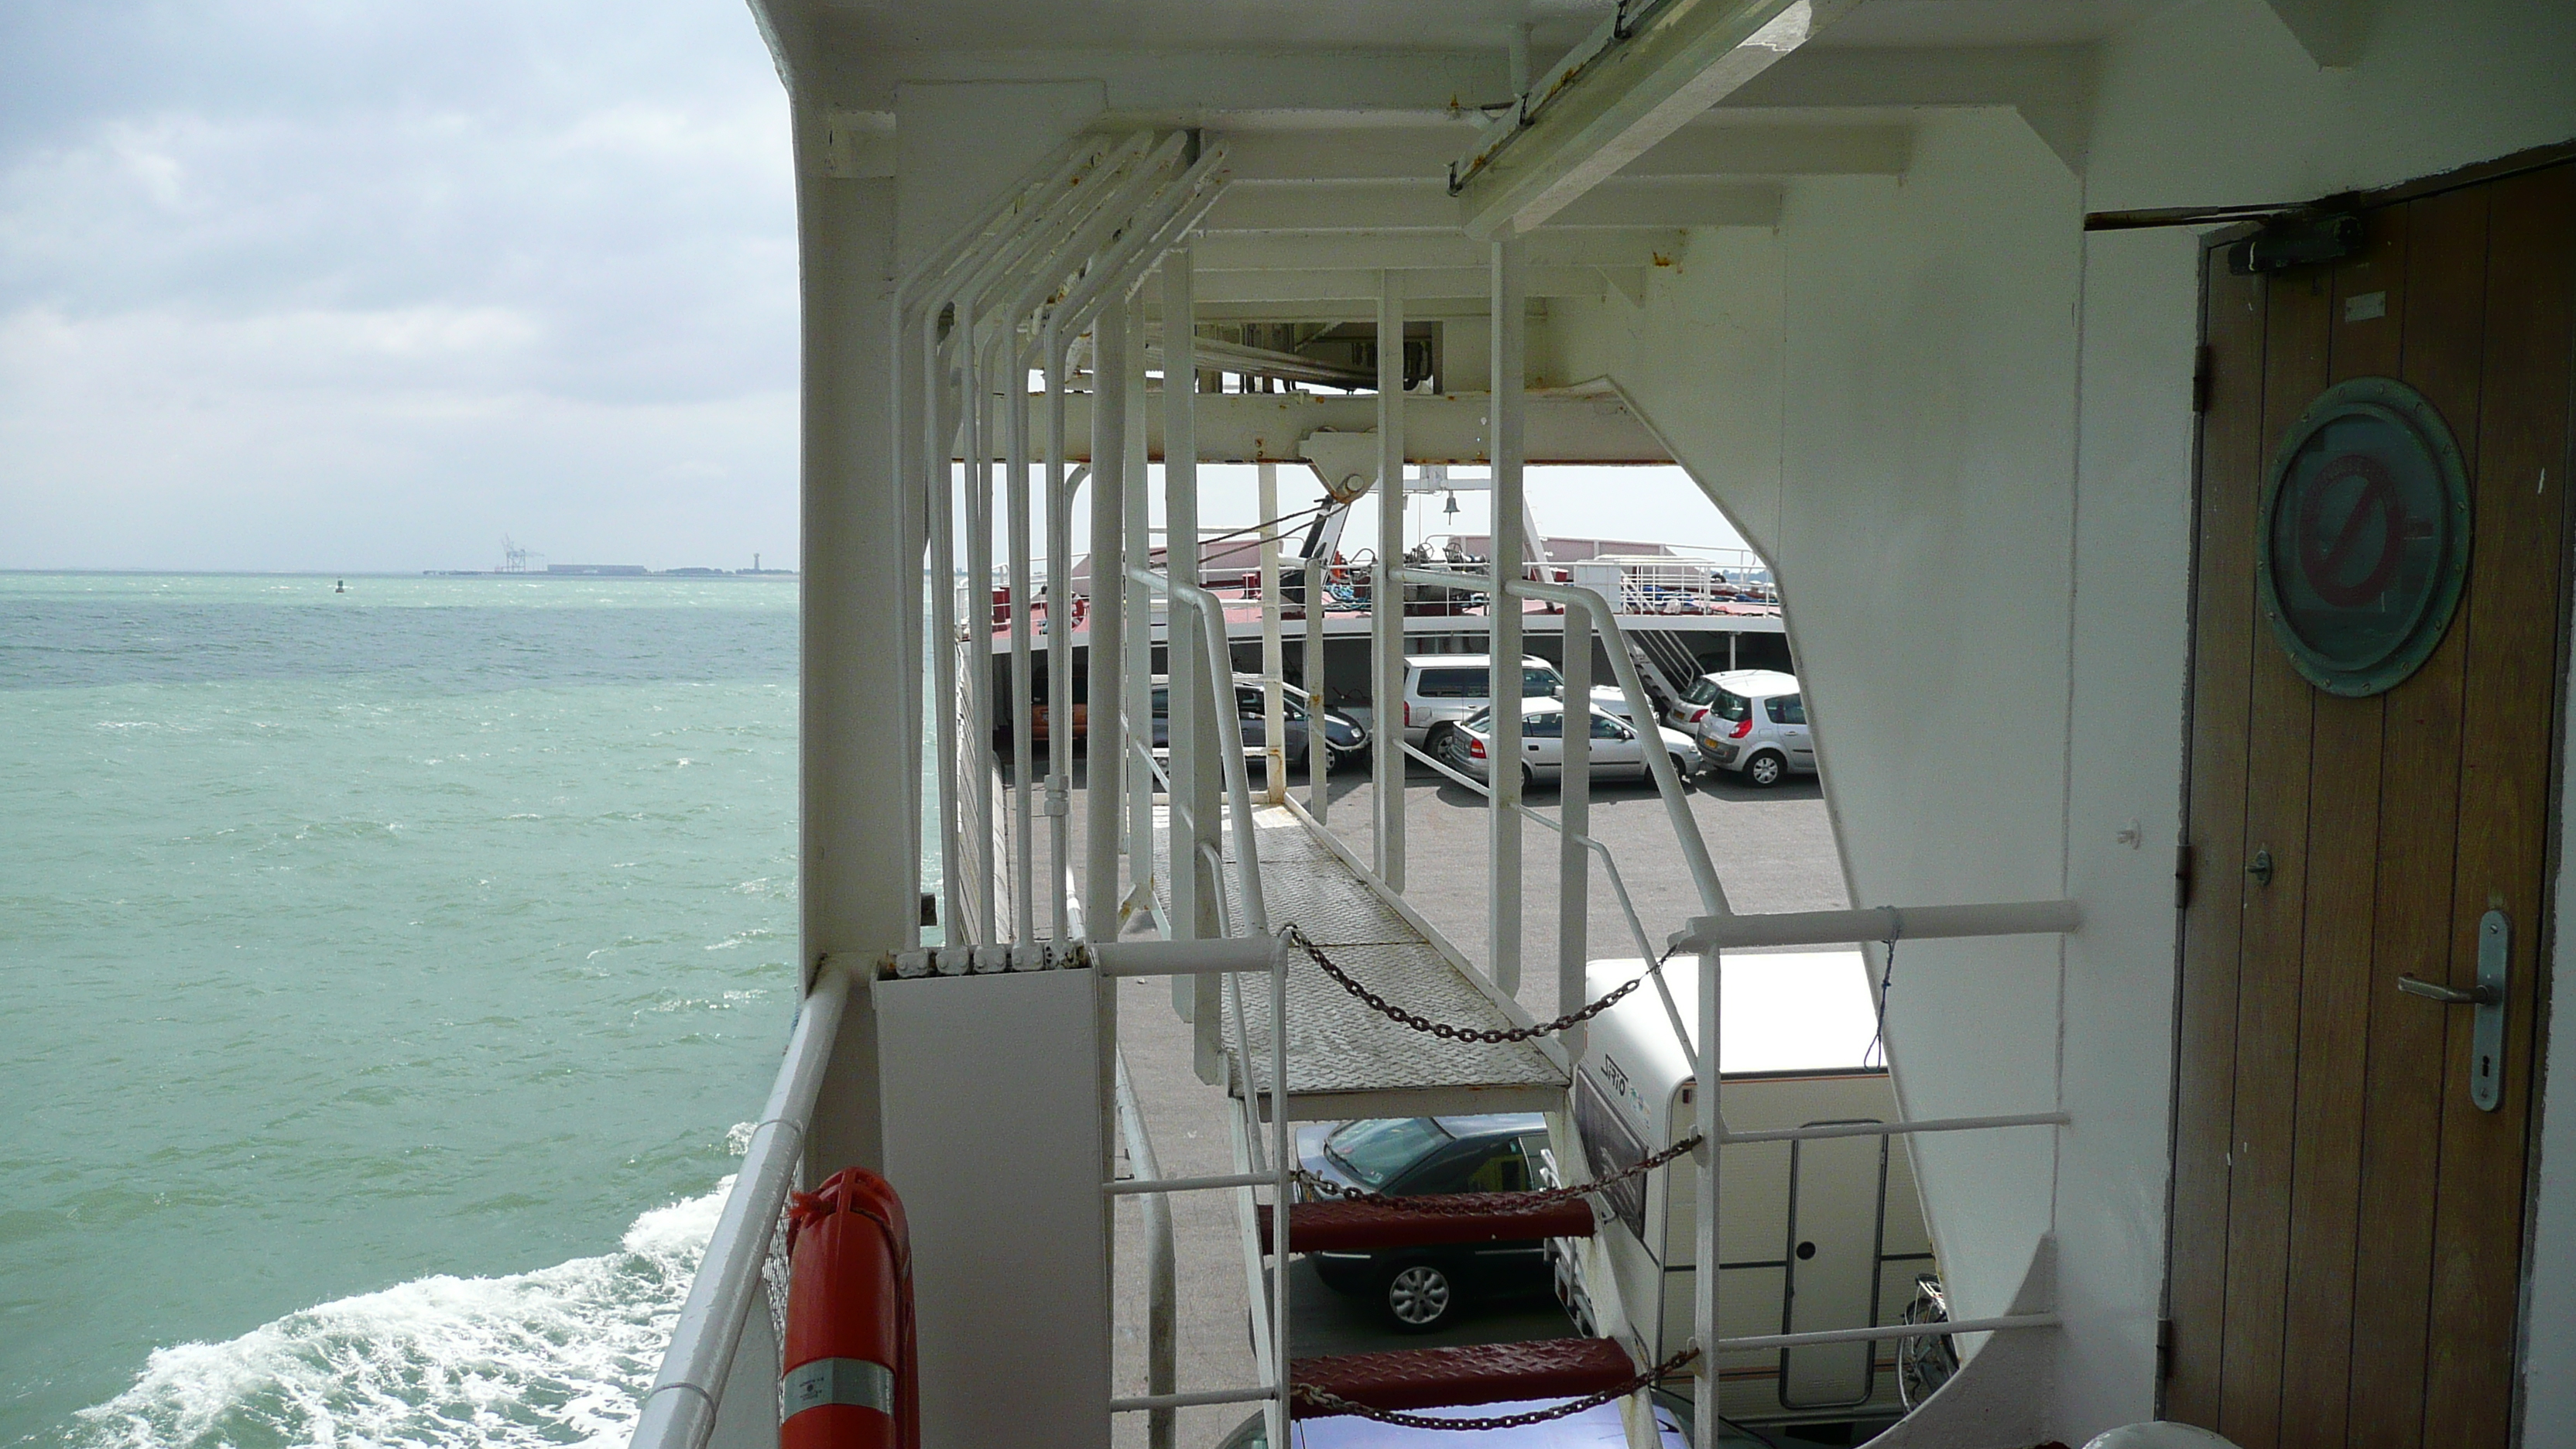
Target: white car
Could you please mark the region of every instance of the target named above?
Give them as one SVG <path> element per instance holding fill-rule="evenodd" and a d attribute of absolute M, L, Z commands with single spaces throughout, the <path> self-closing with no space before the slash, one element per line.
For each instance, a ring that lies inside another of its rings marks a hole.
<path fill-rule="evenodd" d="M 1552 699 L 1527 701 L 1523 706 L 1521 768 L 1524 785 L 1558 780 L 1564 770 L 1563 704 Z M 1641 730 L 1597 707 L 1589 711 L 1591 739 L 1591 773 L 1596 776 L 1651 778 L 1647 738 Z M 1490 777 L 1493 747 L 1490 711 L 1484 711 L 1458 726 L 1459 758 L 1466 771 Z M 1686 734 L 1657 726 L 1653 740 L 1671 760 L 1677 774 L 1687 778 L 1691 765 L 1692 740 Z"/>
<path fill-rule="evenodd" d="M 1406 657 L 1401 708 L 1402 738 L 1437 759 L 1454 760 L 1458 747 L 1453 740 L 1456 724 L 1485 709 L 1491 696 L 1490 657 L 1485 655 L 1431 655 Z M 1554 698 L 1562 693 L 1562 678 L 1543 658 L 1523 657 L 1523 698 Z"/>
<path fill-rule="evenodd" d="M 1817 757 L 1797 677 L 1773 670 L 1742 670 L 1706 676 L 1702 682 L 1713 686 L 1695 735 L 1699 755 L 1711 766 L 1738 772 L 1748 784 L 1761 789 L 1774 786 L 1791 773 L 1817 773 Z"/>

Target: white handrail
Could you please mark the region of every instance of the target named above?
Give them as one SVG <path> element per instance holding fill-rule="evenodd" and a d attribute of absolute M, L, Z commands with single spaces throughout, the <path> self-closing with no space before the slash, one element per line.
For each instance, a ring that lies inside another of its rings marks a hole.
<path fill-rule="evenodd" d="M 1178 581 L 1132 562 L 1128 568 L 1129 579 L 1186 605 L 1200 614 L 1204 627 L 1198 630 L 1209 656 L 1207 673 L 1219 728 L 1232 828 L 1237 841 L 1237 876 L 1250 935 L 1267 936 L 1270 929 L 1260 882 L 1248 771 L 1243 754 L 1240 719 L 1233 695 L 1234 683 L 1221 603 L 1203 587 Z"/>
<path fill-rule="evenodd" d="M 1740 947 L 1834 944 L 1849 942 L 2073 933 L 2082 926 L 2083 911 L 2075 901 L 2056 900 L 1904 907 L 1866 907 L 1852 910 L 1697 917 L 1668 940 L 1669 947 L 1692 951 Z"/>
<path fill-rule="evenodd" d="M 632 1442 L 633 1449 L 703 1449 L 715 1425 L 719 1405 L 754 1297 L 764 1291 L 762 1264 L 803 1153 L 806 1134 L 851 987 L 849 972 L 828 959 L 801 1006 L 782 1066 L 689 1291 L 654 1385 L 644 1398 Z"/>

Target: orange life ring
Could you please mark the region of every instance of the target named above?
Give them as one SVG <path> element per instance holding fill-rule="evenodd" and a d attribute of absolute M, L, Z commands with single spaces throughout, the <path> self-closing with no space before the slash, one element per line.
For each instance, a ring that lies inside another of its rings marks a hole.
<path fill-rule="evenodd" d="M 918 1383 L 908 1233 L 900 1199 L 882 1177 L 853 1167 L 831 1177 L 814 1193 L 793 1195 L 789 1211 L 790 1284 L 780 1392 L 781 1449 L 917 1449 L 919 1439 Z"/>

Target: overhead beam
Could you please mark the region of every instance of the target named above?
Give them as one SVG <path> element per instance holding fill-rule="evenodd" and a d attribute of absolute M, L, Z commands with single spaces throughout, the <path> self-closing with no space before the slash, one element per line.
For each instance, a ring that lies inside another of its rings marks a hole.
<path fill-rule="evenodd" d="M 1519 125 L 1469 153 L 1456 172 L 1466 229 L 1479 239 L 1527 233 L 1801 45 L 1850 6 L 1850 0 L 1665 0 L 1626 36 L 1589 43 L 1534 86 L 1521 103 Z"/>
<path fill-rule="evenodd" d="M 1206 217 L 1203 235 L 1355 233 L 1417 231 L 1457 236 L 1461 209 L 1438 182 L 1234 184 Z M 1769 181 L 1728 182 L 1697 179 L 1633 179 L 1623 176 L 1607 181 L 1557 214 L 1537 236 L 1577 229 L 1612 229 L 1777 226 L 1782 202 L 1782 185 Z"/>
<path fill-rule="evenodd" d="M 1354 301 L 1374 299 L 1378 267 L 1324 270 L 1228 271 L 1201 275 L 1198 293 L 1203 301 L 1222 303 L 1260 303 Z M 1533 298 L 1603 299 L 1614 289 L 1634 302 L 1641 297 L 1647 265 L 1623 266 L 1548 266 L 1527 268 L 1526 294 Z M 1481 298 L 1488 273 L 1485 268 L 1448 268 L 1408 269 L 1405 286 L 1415 315 L 1432 315 L 1447 299 Z"/>
<path fill-rule="evenodd" d="M 1790 121 L 1717 112 L 1699 116 L 1619 169 L 1620 177 L 1783 178 L 1808 175 L 1901 174 L 1911 158 L 1912 128 L 1886 119 Z M 1445 115 L 1409 118 L 1387 113 L 1360 125 L 1318 125 L 1310 129 L 1236 129 L 1244 117 L 1221 117 L 1212 123 L 1224 133 L 1238 190 L 1268 182 L 1343 181 L 1413 181 L 1446 184 L 1449 165 L 1480 132 Z"/>
<path fill-rule="evenodd" d="M 1292 237 L 1232 234 L 1208 236 L 1193 248 L 1200 274 L 1245 271 L 1332 270 L 1350 268 L 1412 270 L 1466 268 L 1487 265 L 1489 246 L 1450 232 L 1396 231 L 1318 234 Z M 1687 236 L 1677 229 L 1551 231 L 1529 238 L 1524 249 L 1532 266 L 1637 266 L 1680 256 Z"/>
<path fill-rule="evenodd" d="M 1803 50 L 1749 82 L 1721 103 L 1720 112 L 1758 117 L 1765 110 L 1827 107 L 1888 109 L 2011 108 L 2078 175 L 2083 171 L 2093 123 L 2099 68 L 2099 48 L 2089 45 L 1993 47 L 1870 47 Z"/>
<path fill-rule="evenodd" d="M 1196 451 L 1199 462 L 1303 463 L 1302 442 L 1316 430 L 1362 434 L 1376 427 L 1378 401 L 1373 394 L 1333 397 L 1303 394 L 1200 394 L 1195 400 Z M 1644 465 L 1672 461 L 1643 423 L 1614 397 L 1529 393 L 1525 421 L 1527 460 L 1533 464 Z M 1490 461 L 1486 439 L 1489 399 L 1483 394 L 1408 394 L 1404 411 L 1405 457 L 1410 464 L 1478 464 Z M 1067 398 L 1069 458 L 1087 462 L 1091 394 L 1071 394 Z M 1151 458 L 1161 460 L 1164 444 L 1158 409 L 1149 410 L 1147 445 Z"/>

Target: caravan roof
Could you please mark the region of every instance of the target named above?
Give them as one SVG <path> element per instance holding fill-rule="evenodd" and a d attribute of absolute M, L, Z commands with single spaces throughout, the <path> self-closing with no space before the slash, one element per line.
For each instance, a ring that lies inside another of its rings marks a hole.
<path fill-rule="evenodd" d="M 1821 951 L 1737 952 L 1724 957 L 1720 1070 L 1726 1075 L 1820 1073 L 1865 1069 L 1878 1028 L 1862 952 L 1849 947 Z M 1693 1077 L 1698 1003 L 1698 962 L 1677 956 L 1662 971 L 1663 991 L 1651 980 L 1602 1016 L 1594 1028 L 1597 1046 L 1673 1085 Z M 1634 958 L 1591 962 L 1587 984 L 1596 998 L 1644 971 L 1647 964 Z M 1685 1048 L 1675 1026 L 1694 1046 Z"/>

